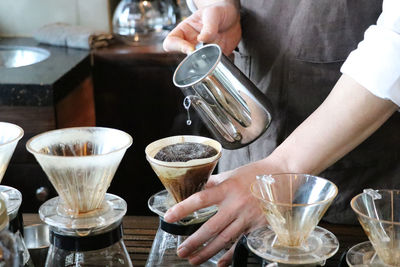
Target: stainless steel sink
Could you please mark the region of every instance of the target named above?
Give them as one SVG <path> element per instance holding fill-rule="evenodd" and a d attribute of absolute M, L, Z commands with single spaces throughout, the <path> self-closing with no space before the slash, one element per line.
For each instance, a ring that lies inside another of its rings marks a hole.
<path fill-rule="evenodd" d="M 44 49 L 35 47 L 24 46 L 0 45 L 0 68 L 15 68 L 34 64 L 42 61 L 46 59 L 50 56 L 50 52 Z"/>

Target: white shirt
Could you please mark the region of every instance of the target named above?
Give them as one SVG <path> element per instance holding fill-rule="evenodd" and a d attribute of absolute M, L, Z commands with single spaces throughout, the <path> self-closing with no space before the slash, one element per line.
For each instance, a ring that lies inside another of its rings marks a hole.
<path fill-rule="evenodd" d="M 186 0 L 186 3 L 190 11 L 193 13 L 197 10 L 197 8 L 193 0 Z"/>
<path fill-rule="evenodd" d="M 364 35 L 364 40 L 360 42 L 357 48 L 351 52 L 347 59 L 341 68 L 341 72 L 351 77 L 377 97 L 390 100 L 400 107 L 400 0 L 383 0 L 383 11 L 378 20 L 376 25 L 369 26 Z"/>

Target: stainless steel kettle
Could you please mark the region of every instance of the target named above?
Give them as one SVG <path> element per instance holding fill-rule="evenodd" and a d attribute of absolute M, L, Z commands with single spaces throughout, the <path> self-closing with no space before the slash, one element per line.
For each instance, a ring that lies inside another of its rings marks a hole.
<path fill-rule="evenodd" d="M 174 84 L 181 89 L 186 97 L 183 103 L 187 109 L 192 105 L 215 138 L 227 149 L 236 149 L 248 145 L 264 133 L 270 124 L 272 118 L 271 115 L 272 106 L 264 95 L 227 57 L 223 55 L 221 48 L 215 44 L 209 44 L 201 47 L 189 55 L 180 63 L 175 72 L 173 78 Z"/>

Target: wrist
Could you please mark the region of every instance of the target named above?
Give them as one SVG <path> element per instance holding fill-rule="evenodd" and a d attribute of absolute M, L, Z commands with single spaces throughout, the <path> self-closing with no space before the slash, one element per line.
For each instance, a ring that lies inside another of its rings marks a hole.
<path fill-rule="evenodd" d="M 294 171 L 290 169 L 284 158 L 282 158 L 277 154 L 272 153 L 272 154 L 265 158 L 257 162 L 259 167 L 257 168 L 262 169 L 262 173 L 259 174 L 266 174 L 287 173 L 293 173 Z"/>

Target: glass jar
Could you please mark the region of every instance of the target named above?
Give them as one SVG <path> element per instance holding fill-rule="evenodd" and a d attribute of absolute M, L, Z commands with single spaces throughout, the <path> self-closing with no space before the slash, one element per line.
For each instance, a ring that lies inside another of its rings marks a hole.
<path fill-rule="evenodd" d="M 171 29 L 175 26 L 177 21 L 176 6 L 172 0 L 122 0 L 117 7 L 114 13 L 113 20 L 113 32 L 117 39 L 119 39 L 128 44 L 133 45 L 147 45 L 161 43 Z"/>

